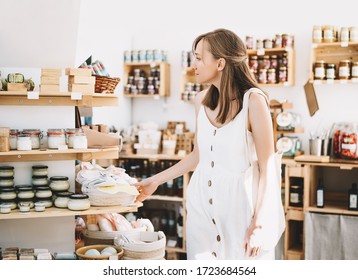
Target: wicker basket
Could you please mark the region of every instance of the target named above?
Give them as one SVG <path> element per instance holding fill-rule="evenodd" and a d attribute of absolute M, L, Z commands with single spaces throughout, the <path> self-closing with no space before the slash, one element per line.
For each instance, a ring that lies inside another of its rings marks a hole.
<path fill-rule="evenodd" d="M 117 254 L 109 256 L 86 256 L 85 253 L 88 250 L 92 249 L 96 249 L 100 252 L 105 248 L 110 246 L 108 244 L 103 244 L 101 245 L 97 245 L 85 246 L 77 249 L 76 252 L 77 257 L 81 260 L 101 260 L 118 259 L 118 260 L 122 259 L 124 253 L 124 249 L 118 246 L 111 246 L 117 250 Z"/>
<path fill-rule="evenodd" d="M 98 75 L 93 75 L 95 78 L 95 92 L 98 93 L 114 93 L 114 91 L 116 87 L 120 80 L 120 78 L 116 78 Z"/>

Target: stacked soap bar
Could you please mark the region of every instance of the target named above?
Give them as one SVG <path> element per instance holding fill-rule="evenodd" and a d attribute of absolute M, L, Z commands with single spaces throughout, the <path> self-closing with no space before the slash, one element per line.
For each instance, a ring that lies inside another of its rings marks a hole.
<path fill-rule="evenodd" d="M 41 70 L 40 91 L 42 93 L 52 93 L 56 92 L 59 93 L 60 91 L 60 82 L 62 74 L 62 69 L 52 68 L 42 68 Z"/>
<path fill-rule="evenodd" d="M 79 68 L 67 68 L 66 71 L 66 75 L 68 75 L 68 90 L 71 92 L 92 93 L 96 92 L 95 91 L 95 78 L 92 74 L 92 70 L 91 69 Z"/>

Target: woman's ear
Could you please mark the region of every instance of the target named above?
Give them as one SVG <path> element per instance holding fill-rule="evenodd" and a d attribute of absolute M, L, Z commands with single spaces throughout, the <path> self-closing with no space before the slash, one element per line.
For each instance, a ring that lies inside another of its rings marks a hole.
<path fill-rule="evenodd" d="M 226 62 L 224 58 L 220 58 L 219 60 L 218 58 L 218 64 L 217 68 L 218 66 L 218 71 L 222 71 L 224 68 L 226 64 Z"/>

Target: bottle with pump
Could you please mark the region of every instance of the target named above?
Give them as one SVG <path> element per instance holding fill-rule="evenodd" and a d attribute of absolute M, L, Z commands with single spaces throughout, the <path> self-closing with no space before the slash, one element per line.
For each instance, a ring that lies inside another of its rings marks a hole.
<path fill-rule="evenodd" d="M 324 186 L 322 178 L 320 178 L 319 181 L 317 188 L 317 207 L 319 208 L 323 208 L 324 206 Z"/>
<path fill-rule="evenodd" d="M 357 211 L 358 209 L 358 191 L 357 184 L 355 183 L 353 183 L 351 188 L 348 193 L 349 195 L 348 206 L 348 210 L 353 210 Z"/>

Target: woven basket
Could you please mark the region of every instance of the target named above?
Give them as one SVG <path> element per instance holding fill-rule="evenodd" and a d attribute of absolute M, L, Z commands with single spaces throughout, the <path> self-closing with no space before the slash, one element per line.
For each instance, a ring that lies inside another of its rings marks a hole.
<path fill-rule="evenodd" d="M 114 93 L 114 91 L 116 87 L 120 80 L 120 78 L 109 77 L 105 76 L 97 75 L 93 75 L 95 78 L 95 92 L 98 93 Z"/>
<path fill-rule="evenodd" d="M 81 260 L 109 260 L 110 258 L 113 259 L 115 258 L 119 260 L 122 259 L 124 253 L 124 249 L 120 247 L 116 246 L 110 246 L 117 250 L 117 254 L 110 256 L 87 256 L 85 255 L 86 251 L 92 249 L 96 249 L 100 252 L 105 248 L 109 246 L 110 245 L 104 244 L 100 245 L 97 245 L 85 246 L 77 249 L 76 252 L 77 257 Z"/>

